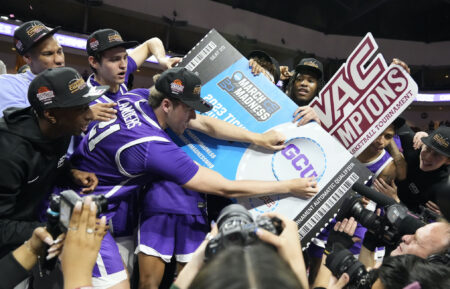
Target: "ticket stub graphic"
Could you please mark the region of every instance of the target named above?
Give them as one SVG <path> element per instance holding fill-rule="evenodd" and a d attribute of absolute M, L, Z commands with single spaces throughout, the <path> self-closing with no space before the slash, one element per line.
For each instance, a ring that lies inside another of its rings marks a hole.
<path fill-rule="evenodd" d="M 188 130 L 181 136 L 171 135 L 175 142 L 179 145 L 197 162 L 220 173 L 226 178 L 234 180 L 285 180 L 294 178 L 315 177 L 318 182 L 319 193 L 310 199 L 304 199 L 287 194 L 274 194 L 258 197 L 236 199 L 255 216 L 265 212 L 280 212 L 297 222 L 302 239 L 302 245 L 304 249 L 337 212 L 341 203 L 351 190 L 351 185 L 355 182 L 364 182 L 372 174 L 362 165 L 337 141 L 314 121 L 298 128 L 292 121 L 297 105 L 263 75 L 253 76 L 247 60 L 219 34 L 215 30 L 211 30 L 186 56 L 179 65 L 183 66 L 197 74 L 202 81 L 201 96 L 214 105 L 213 109 L 205 114 L 257 133 L 263 133 L 275 128 L 286 136 L 286 146 L 283 150 L 275 152 L 244 143 L 217 140 L 195 131 Z"/>

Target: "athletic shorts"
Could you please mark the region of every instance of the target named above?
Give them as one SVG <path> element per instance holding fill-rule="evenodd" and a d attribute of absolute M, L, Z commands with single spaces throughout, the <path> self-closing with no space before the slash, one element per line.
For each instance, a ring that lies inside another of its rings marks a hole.
<path fill-rule="evenodd" d="M 107 288 L 113 286 L 126 279 L 127 279 L 127 274 L 125 270 L 121 256 L 117 245 L 114 239 L 108 231 L 102 242 L 100 250 L 97 259 L 96 263 L 93 270 L 93 284 L 95 288 Z"/>
<path fill-rule="evenodd" d="M 164 262 L 169 263 L 174 254 L 176 258 L 176 261 L 184 263 L 189 262 L 193 253 L 202 242 L 209 231 L 209 228 L 204 217 L 200 215 L 184 215 L 160 213 L 141 215 L 138 237 L 138 245 L 135 252 L 136 254 L 141 252 L 147 255 L 154 256 L 161 258 Z"/>

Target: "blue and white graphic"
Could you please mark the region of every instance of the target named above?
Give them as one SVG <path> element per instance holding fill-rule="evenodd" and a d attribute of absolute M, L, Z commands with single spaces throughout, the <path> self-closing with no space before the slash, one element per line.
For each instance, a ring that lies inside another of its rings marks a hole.
<path fill-rule="evenodd" d="M 274 129 L 286 135 L 286 148 L 278 153 L 248 144 L 216 140 L 197 132 L 187 130 L 183 136 L 170 135 L 195 161 L 222 174 L 226 178 L 234 180 L 284 180 L 302 177 L 315 177 L 318 182 L 319 193 L 313 199 L 303 199 L 284 194 L 280 195 L 275 194 L 251 198 L 241 198 L 236 200 L 249 209 L 254 216 L 267 212 L 279 212 L 296 221 L 302 238 L 302 244 L 305 249 L 311 239 L 315 237 L 334 215 L 354 182 L 368 179 L 370 172 L 362 165 L 339 143 L 315 122 L 299 127 L 292 122 L 294 113 L 298 106 L 262 74 L 256 77 L 252 74 L 247 60 L 219 34 L 215 30 L 211 30 L 187 55 L 179 65 L 186 67 L 199 76 L 202 81 L 201 96 L 215 106 L 206 115 L 223 120 L 235 125 L 257 133 L 262 133 Z"/>

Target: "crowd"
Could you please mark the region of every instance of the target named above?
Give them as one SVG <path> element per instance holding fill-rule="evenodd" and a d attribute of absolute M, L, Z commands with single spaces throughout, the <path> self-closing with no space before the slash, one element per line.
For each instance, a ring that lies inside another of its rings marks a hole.
<path fill-rule="evenodd" d="M 239 210 L 225 207 L 215 225 L 209 226 L 206 194 L 228 198 L 288 193 L 307 200 L 319 192 L 314 178 L 302 178 L 280 181 L 228 180 L 218 173 L 196 163 L 172 141 L 166 130 L 181 134 L 188 128 L 222 140 L 246 142 L 274 151 L 284 149 L 285 136 L 274 130 L 261 134 L 248 131 L 223 121 L 200 114 L 212 110 L 212 105 L 200 97 L 201 80 L 186 68 L 174 67 L 181 59 L 167 57 L 162 42 L 154 37 L 141 44 L 123 40 L 119 32 L 112 29 L 97 30 L 90 35 L 86 43 L 87 61 L 93 73 L 86 80 L 75 70 L 65 66 L 64 51 L 53 34 L 60 28 L 50 29 L 36 20 L 24 23 L 14 33 L 15 48 L 29 67 L 24 72 L 0 75 L 0 268 L 0 288 L 159 288 L 168 262 L 175 256 L 177 276 L 172 288 L 344 288 L 450 288 L 450 200 L 450 127 L 442 126 L 430 132 L 413 132 L 402 118 L 395 121 L 357 158 L 375 175 L 367 185 L 393 202 L 388 205 L 375 207 L 371 200 L 354 195 L 347 215 L 342 214 L 315 238 L 307 250 L 302 251 L 296 223 L 279 214 L 269 213 L 263 226 Z M 263 51 L 255 51 L 248 55 L 252 72 L 263 75 L 275 84 L 283 82 L 281 89 L 299 106 L 291 119 L 299 126 L 320 120 L 309 104 L 325 83 L 322 63 L 314 58 L 303 58 L 292 71 Z M 155 56 L 164 71 L 154 77 L 154 86 L 127 90 L 130 78 L 151 54 Z M 38 282 L 47 269 L 54 272 L 61 271 L 64 279 Z M 413 223 L 399 225 L 388 216 L 393 210 L 409 212 L 399 216 Z M 382 225 L 377 227 L 351 210 L 356 206 Z M 385 253 L 383 262 L 376 262 L 375 254 L 382 249 Z M 74 190 L 79 197 L 65 199 L 66 190 Z M 100 205 L 96 196 L 106 196 L 107 206 Z M 405 62 L 394 58 L 394 62 L 410 72 Z M 55 226 L 49 221 L 54 215 L 62 221 Z M 249 224 L 257 224 L 252 231 L 247 230 Z M 409 215 L 417 216 L 418 221 L 410 221 Z M 58 206 L 52 206 L 54 197 Z"/>

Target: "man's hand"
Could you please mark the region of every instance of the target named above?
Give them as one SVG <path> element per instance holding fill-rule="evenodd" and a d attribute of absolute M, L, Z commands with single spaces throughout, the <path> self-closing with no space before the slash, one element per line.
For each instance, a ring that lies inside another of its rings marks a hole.
<path fill-rule="evenodd" d="M 170 57 L 166 57 L 159 60 L 159 64 L 165 68 L 165 69 L 169 69 L 173 67 L 183 59 L 179 57 L 175 57 L 169 58 Z"/>
<path fill-rule="evenodd" d="M 97 104 L 90 106 L 90 108 L 93 114 L 93 120 L 102 122 L 105 121 L 109 121 L 117 117 L 116 116 L 117 111 L 113 107 L 117 105 L 116 103 L 97 103 Z"/>
<path fill-rule="evenodd" d="M 413 138 L 413 148 L 416 150 L 421 149 L 421 148 L 423 144 L 421 138 L 429 136 L 427 135 L 429 134 L 423 131 L 420 131 L 416 133 Z"/>
<path fill-rule="evenodd" d="M 392 63 L 400 66 L 409 74 L 410 74 L 410 69 L 408 65 L 403 61 L 399 59 L 395 58 L 393 58 Z"/>
<path fill-rule="evenodd" d="M 381 178 L 376 178 L 373 183 L 373 187 L 378 191 L 392 198 L 397 202 L 398 202 L 399 204 L 400 200 L 397 194 L 397 187 L 393 179 L 390 184 L 389 184 Z"/>
<path fill-rule="evenodd" d="M 426 207 L 438 215 L 442 216 L 442 214 L 438 205 L 435 203 L 431 201 L 427 201 L 425 205 L 426 205 Z"/>
<path fill-rule="evenodd" d="M 304 198 L 308 199 L 312 197 L 318 192 L 317 183 L 317 182 L 314 177 L 309 177 L 311 178 L 299 178 L 290 180 L 291 185 L 289 190 L 294 196 Z"/>
<path fill-rule="evenodd" d="M 98 184 L 98 180 L 95 174 L 90 172 L 81 171 L 76 169 L 71 169 L 72 176 L 73 180 L 77 185 L 86 187 L 82 189 L 81 193 L 84 194 L 90 193 L 94 191 L 94 190 Z"/>
<path fill-rule="evenodd" d="M 299 126 L 304 125 L 308 123 L 312 120 L 316 121 L 319 124 L 321 124 L 320 120 L 318 116 L 314 110 L 311 107 L 307 106 L 301 106 L 296 109 L 293 116 L 294 118 L 292 122 L 294 123 L 298 121 L 297 126 Z"/>
<path fill-rule="evenodd" d="M 259 227 L 256 232 L 258 236 L 261 240 L 274 246 L 277 250 L 279 254 L 290 266 L 304 288 L 308 288 L 308 280 L 306 274 L 300 240 L 298 232 L 298 227 L 295 222 L 278 213 L 267 213 L 263 215 L 271 218 L 276 217 L 282 221 L 283 232 L 278 236 Z"/>
<path fill-rule="evenodd" d="M 280 79 L 284 81 L 285 80 L 289 79 L 293 74 L 289 71 L 289 67 L 287 66 L 280 66 Z"/>
<path fill-rule="evenodd" d="M 257 135 L 260 137 L 255 140 L 254 144 L 265 148 L 269 150 L 275 151 L 284 149 L 285 148 L 285 144 L 284 144 L 286 139 L 285 135 L 275 130 L 271 130 L 261 134 Z"/>

